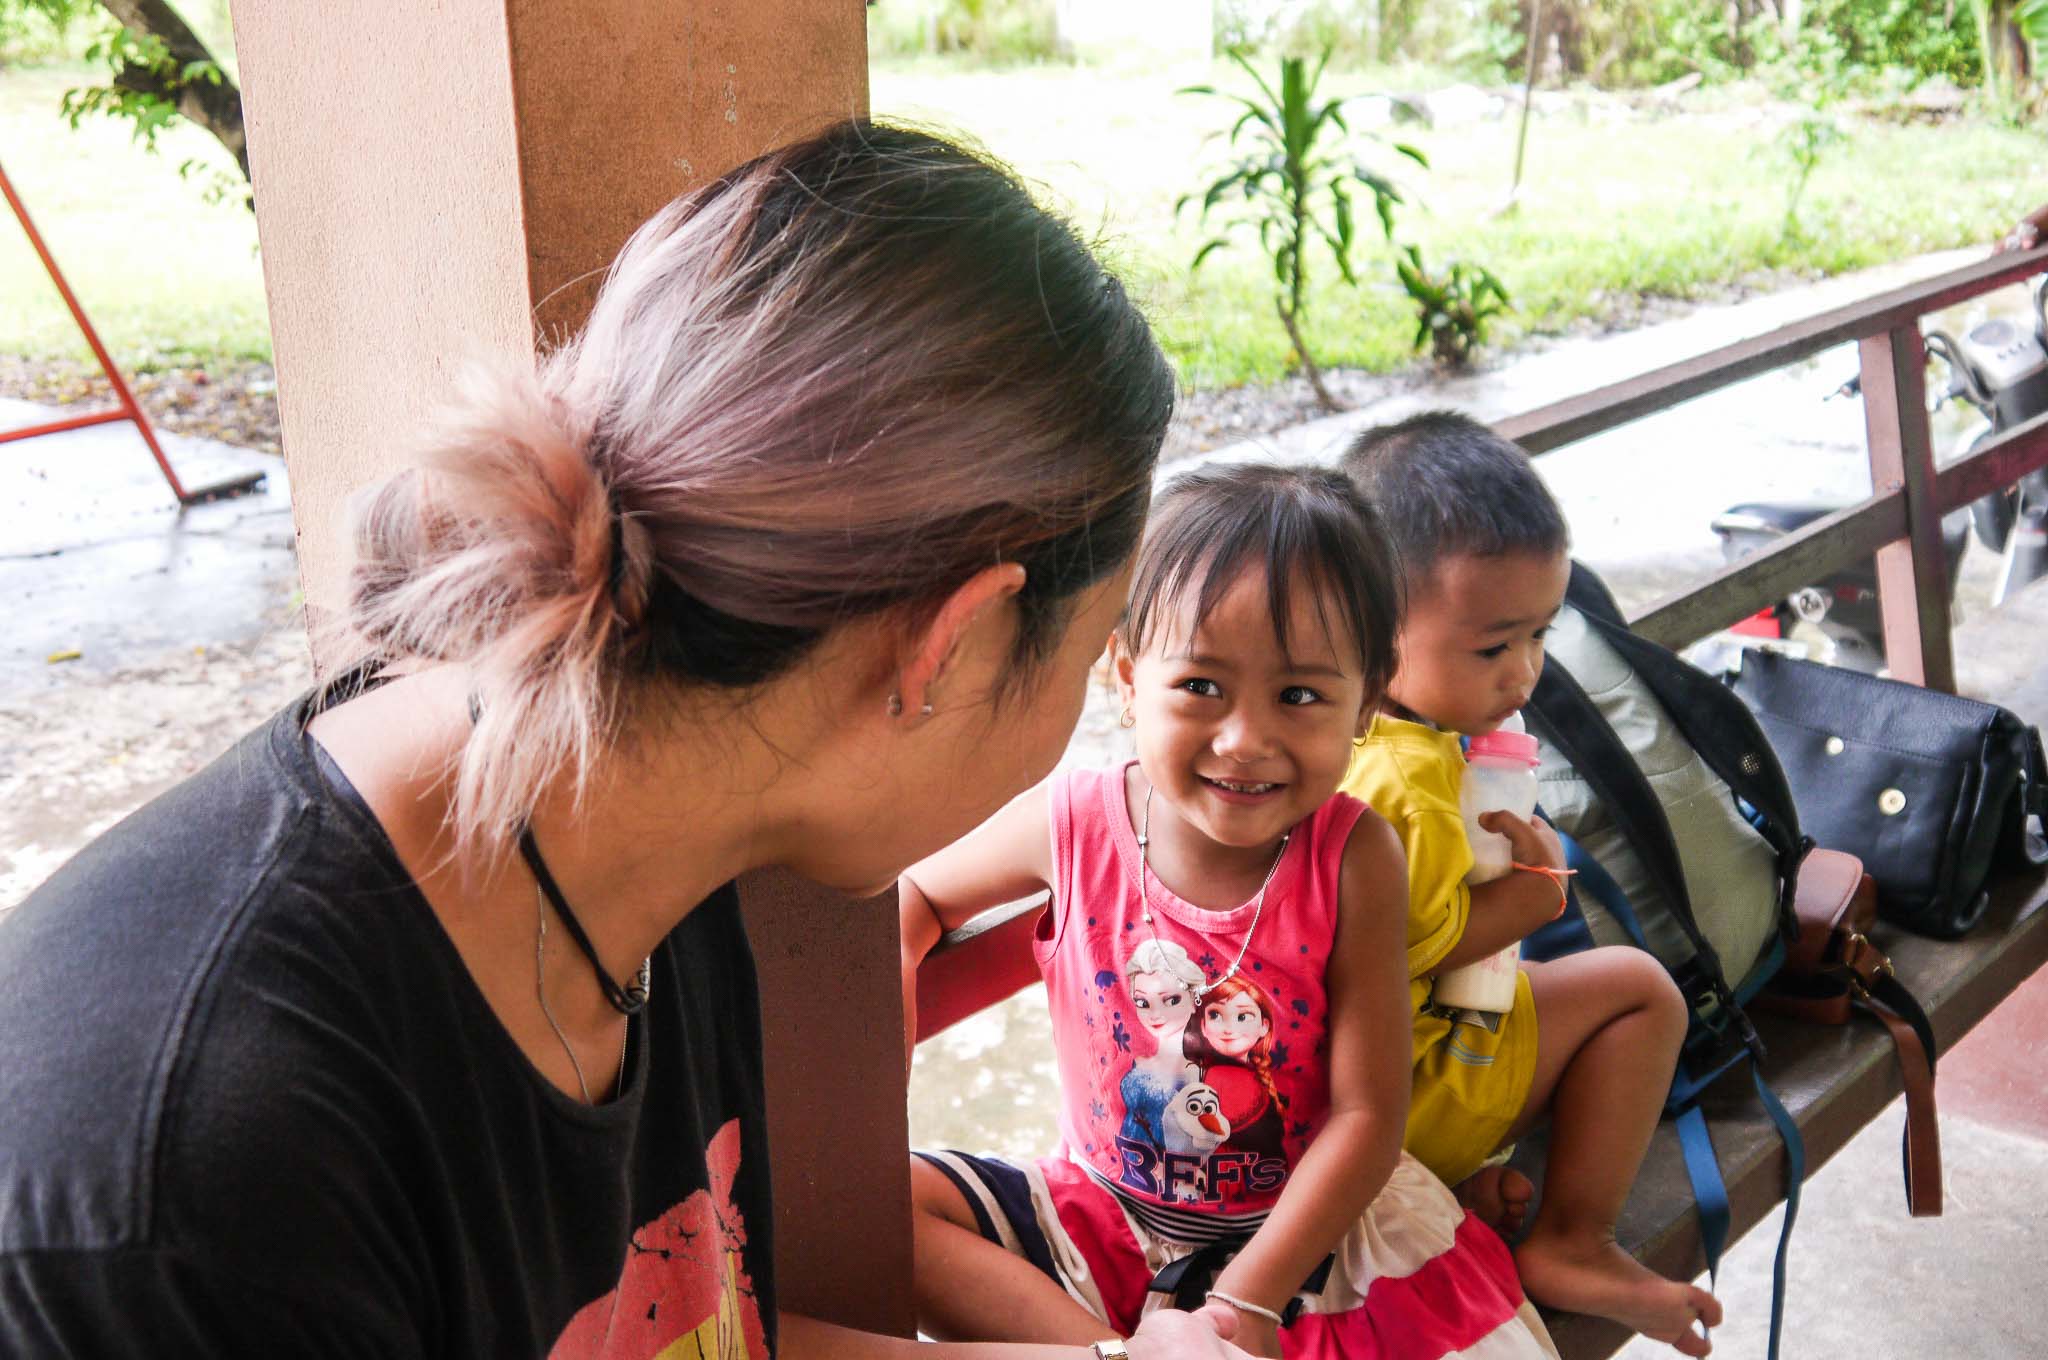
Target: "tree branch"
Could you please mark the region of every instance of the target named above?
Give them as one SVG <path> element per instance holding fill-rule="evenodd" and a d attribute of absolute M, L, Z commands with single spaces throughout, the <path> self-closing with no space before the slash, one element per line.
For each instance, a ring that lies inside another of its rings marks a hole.
<path fill-rule="evenodd" d="M 245 180 L 250 177 L 240 92 L 202 40 L 164 0 L 99 0 L 100 4 L 133 34 L 153 36 L 162 42 L 179 72 L 195 62 L 208 62 L 223 71 L 218 85 L 207 79 L 185 81 L 128 63 L 115 76 L 115 83 L 125 90 L 159 97 L 172 104 L 183 117 L 210 132 L 231 153 Z"/>

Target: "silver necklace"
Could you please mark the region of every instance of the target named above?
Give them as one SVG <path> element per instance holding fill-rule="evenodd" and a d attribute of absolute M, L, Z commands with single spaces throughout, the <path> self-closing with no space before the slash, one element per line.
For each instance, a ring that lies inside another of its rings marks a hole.
<path fill-rule="evenodd" d="M 565 1032 L 551 1010 L 545 994 L 544 965 L 548 901 L 546 895 L 537 888 L 536 981 L 536 997 L 543 1015 L 562 1047 L 572 1066 L 583 1101 L 588 1105 L 595 1105 L 581 1063 Z M 631 1020 L 629 1015 L 621 1041 L 620 1082 L 623 1083 Z"/>
<path fill-rule="evenodd" d="M 1202 998 L 1234 977 L 1240 970 L 1262 914 L 1264 898 L 1291 841 L 1291 829 L 1284 835 L 1270 867 L 1254 899 L 1254 916 L 1234 961 L 1221 977 L 1200 987 L 1190 982 L 1182 983 L 1198 1007 Z M 1142 919 L 1147 926 L 1155 946 L 1160 943 L 1149 901 L 1148 883 L 1149 869 L 1149 823 L 1154 789 L 1149 780 L 1137 839 L 1141 854 L 1139 881 Z"/>

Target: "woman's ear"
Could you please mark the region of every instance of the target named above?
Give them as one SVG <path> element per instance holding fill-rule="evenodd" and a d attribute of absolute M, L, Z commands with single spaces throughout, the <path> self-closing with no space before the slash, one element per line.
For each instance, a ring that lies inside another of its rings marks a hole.
<path fill-rule="evenodd" d="M 1003 563 L 980 570 L 953 591 L 912 638 L 897 692 L 904 713 L 919 714 L 933 701 L 933 688 L 979 624 L 990 617 L 991 609 L 1016 596 L 1026 583 L 1026 570 L 1020 563 Z"/>

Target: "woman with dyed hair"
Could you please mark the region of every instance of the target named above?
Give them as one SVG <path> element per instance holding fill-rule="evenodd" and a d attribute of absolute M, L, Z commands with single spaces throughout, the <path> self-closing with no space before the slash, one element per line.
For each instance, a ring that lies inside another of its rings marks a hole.
<path fill-rule="evenodd" d="M 581 336 L 530 371 L 481 386 L 413 469 L 375 488 L 362 507 L 347 629 L 368 655 L 85 850 L 0 923 L 0 1350 L 9 1355 L 577 1356 L 890 1354 L 909 1345 L 776 1314 L 758 1001 L 733 880 L 779 865 L 854 896 L 885 890 L 907 864 L 962 835 L 1052 768 L 1077 718 L 1087 673 L 1118 617 L 1174 389 L 1165 361 L 1119 284 L 1004 171 L 933 136 L 853 121 L 762 157 L 668 206 L 625 245 Z M 1131 1356 L 1230 1356 L 1228 1318 L 1174 1314 L 1130 1339 Z"/>

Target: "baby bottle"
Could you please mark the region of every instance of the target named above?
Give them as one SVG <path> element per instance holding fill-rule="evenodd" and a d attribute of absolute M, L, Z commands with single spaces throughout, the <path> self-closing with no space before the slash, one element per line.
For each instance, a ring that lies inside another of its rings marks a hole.
<path fill-rule="evenodd" d="M 1539 793 L 1534 770 L 1538 763 L 1538 745 L 1517 714 L 1507 718 L 1497 731 L 1472 737 L 1468 744 L 1467 763 L 1460 789 L 1460 808 L 1474 862 L 1464 881 L 1473 886 L 1499 877 L 1511 871 L 1513 852 L 1509 838 L 1481 827 L 1479 816 L 1500 809 L 1525 819 L 1533 814 Z M 1494 1026 L 1498 1016 L 1513 1009 L 1521 944 L 1514 942 L 1495 954 L 1437 975 L 1432 996 L 1438 1007 L 1481 1014 L 1459 1017 Z"/>

